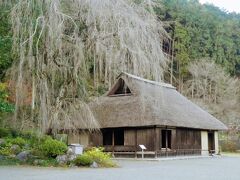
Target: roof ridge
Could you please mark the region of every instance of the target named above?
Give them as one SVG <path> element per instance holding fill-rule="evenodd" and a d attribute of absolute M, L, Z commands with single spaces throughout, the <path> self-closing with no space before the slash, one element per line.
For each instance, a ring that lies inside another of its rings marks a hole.
<path fill-rule="evenodd" d="M 160 86 L 173 89 L 177 89 L 175 87 L 168 83 L 154 81 L 143 78 L 140 77 L 135 75 L 124 72 L 121 73 L 124 74 L 130 77 L 144 82 Z"/>

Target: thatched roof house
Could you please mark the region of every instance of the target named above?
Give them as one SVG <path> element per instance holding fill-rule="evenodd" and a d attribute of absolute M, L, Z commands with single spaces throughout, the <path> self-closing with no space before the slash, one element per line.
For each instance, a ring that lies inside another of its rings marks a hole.
<path fill-rule="evenodd" d="M 85 140 L 90 146 L 104 146 L 106 151 L 111 151 L 117 154 L 128 153 L 138 155 L 139 145 L 142 144 L 146 146 L 148 152 L 156 156 L 161 156 L 163 152 L 168 155 L 171 154 L 187 153 L 200 154 L 198 153 L 206 154 L 209 152 L 218 152 L 218 130 L 223 130 L 228 129 L 224 124 L 179 93 L 172 85 L 148 80 L 126 73 L 121 73 L 110 91 L 103 96 L 90 103 L 94 116 L 99 122 L 101 129 L 101 133 L 91 133 Z"/>
<path fill-rule="evenodd" d="M 126 73 L 121 73 L 117 81 L 111 90 L 105 95 L 96 100 L 92 105 L 95 113 L 95 116 L 99 121 L 102 128 L 119 127 L 126 127 L 147 126 L 158 125 L 163 126 L 182 127 L 211 130 L 222 130 L 227 129 L 225 125 L 217 119 L 208 113 L 179 93 L 172 85 L 148 80 Z"/>

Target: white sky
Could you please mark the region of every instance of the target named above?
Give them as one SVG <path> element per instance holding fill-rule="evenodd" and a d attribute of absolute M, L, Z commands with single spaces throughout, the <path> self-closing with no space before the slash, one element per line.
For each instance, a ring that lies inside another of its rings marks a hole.
<path fill-rule="evenodd" d="M 202 4 L 207 2 L 208 3 L 213 4 L 221 9 L 225 9 L 226 11 L 231 12 L 236 11 L 234 12 L 240 13 L 240 0 L 199 0 L 200 4 L 201 2 Z"/>

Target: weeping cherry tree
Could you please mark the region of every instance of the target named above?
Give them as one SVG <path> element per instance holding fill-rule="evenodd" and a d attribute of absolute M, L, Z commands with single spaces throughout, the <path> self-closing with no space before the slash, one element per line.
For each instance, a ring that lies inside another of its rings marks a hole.
<path fill-rule="evenodd" d="M 13 8 L 11 15 L 12 19 L 14 42 L 13 52 L 17 55 L 18 59 L 12 69 L 13 79 L 16 85 L 16 110 L 15 117 L 16 121 L 21 122 L 21 117 L 24 112 L 24 94 L 31 92 L 31 120 L 37 120 L 38 127 L 44 133 L 50 128 L 54 130 L 63 129 L 73 129 L 77 127 L 88 129 L 92 129 L 100 127 L 95 119 L 87 103 L 89 95 L 87 87 L 89 79 L 93 79 L 93 84 L 96 89 L 101 83 L 110 88 L 117 75 L 122 71 L 132 73 L 136 75 L 153 79 L 160 82 L 167 63 L 167 59 L 162 49 L 162 42 L 167 36 L 162 24 L 156 17 L 153 11 L 154 3 L 150 0 L 137 2 L 129 0 L 27 0 L 19 0 Z"/>

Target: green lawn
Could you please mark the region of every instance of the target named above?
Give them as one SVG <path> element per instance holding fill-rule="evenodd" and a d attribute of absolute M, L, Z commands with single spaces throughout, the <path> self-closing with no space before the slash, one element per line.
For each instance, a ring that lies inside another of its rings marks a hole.
<path fill-rule="evenodd" d="M 234 157 L 240 157 L 240 152 L 221 152 L 221 155 L 225 156 Z"/>

